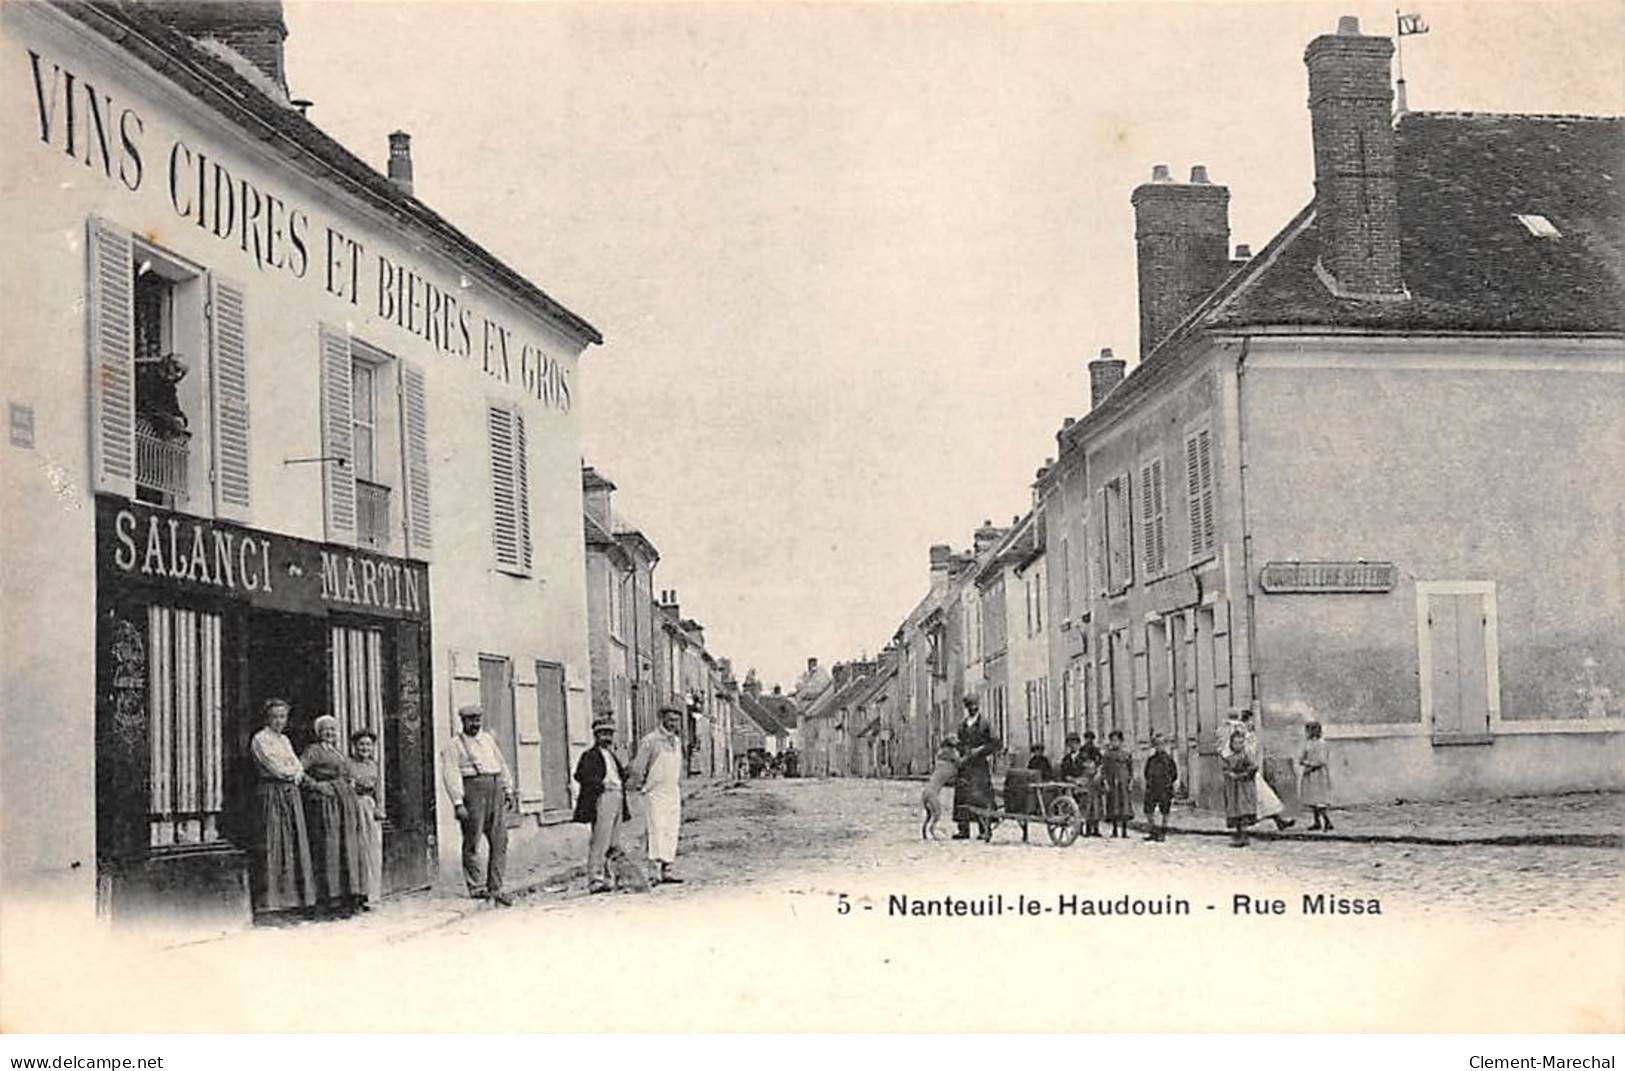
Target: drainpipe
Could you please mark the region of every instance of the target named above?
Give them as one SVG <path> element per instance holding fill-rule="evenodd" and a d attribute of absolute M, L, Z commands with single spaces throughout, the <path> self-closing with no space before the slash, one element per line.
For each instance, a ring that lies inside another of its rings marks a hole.
<path fill-rule="evenodd" d="M 1236 361 L 1238 458 L 1240 477 L 1238 485 L 1238 502 L 1242 533 L 1243 564 L 1246 580 L 1247 627 L 1251 702 L 1257 713 L 1261 741 L 1264 731 L 1259 683 L 1259 654 L 1256 615 L 1257 573 L 1254 567 L 1253 539 L 1248 519 L 1246 486 L 1248 473 L 1246 419 L 1246 406 L 1243 394 L 1245 363 L 1250 349 L 1250 338 L 1244 335 Z"/>

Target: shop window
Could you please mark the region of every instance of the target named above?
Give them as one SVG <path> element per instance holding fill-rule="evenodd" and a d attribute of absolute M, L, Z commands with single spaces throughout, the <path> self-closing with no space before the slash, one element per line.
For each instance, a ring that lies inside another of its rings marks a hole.
<path fill-rule="evenodd" d="M 530 527 L 527 446 L 523 411 L 517 406 L 491 404 L 487 408 L 487 421 L 490 456 L 493 549 L 498 570 L 528 576 L 532 563 L 532 545 Z"/>
<path fill-rule="evenodd" d="M 155 605 L 148 607 L 148 652 L 149 844 L 156 848 L 205 844 L 220 840 L 219 820 L 223 805 L 221 630 L 220 615 Z"/>

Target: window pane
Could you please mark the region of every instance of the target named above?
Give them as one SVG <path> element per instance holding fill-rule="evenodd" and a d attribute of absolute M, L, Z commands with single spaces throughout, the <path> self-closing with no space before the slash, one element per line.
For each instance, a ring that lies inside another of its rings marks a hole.
<path fill-rule="evenodd" d="M 375 415 L 374 396 L 374 383 L 375 371 L 374 366 L 366 362 L 358 361 L 353 364 L 352 374 L 353 408 L 354 420 L 358 423 L 373 424 Z"/>
<path fill-rule="evenodd" d="M 375 474 L 374 455 L 374 430 L 369 426 L 359 423 L 355 425 L 353 443 L 355 476 L 360 479 L 374 481 Z"/>

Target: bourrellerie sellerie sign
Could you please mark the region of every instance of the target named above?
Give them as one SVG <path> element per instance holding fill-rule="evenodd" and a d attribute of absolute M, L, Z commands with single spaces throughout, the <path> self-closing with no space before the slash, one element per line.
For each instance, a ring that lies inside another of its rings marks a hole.
<path fill-rule="evenodd" d="M 1296 593 L 1382 593 L 1392 591 L 1397 581 L 1397 566 L 1390 562 L 1346 561 L 1274 561 L 1266 564 L 1261 571 L 1260 586 L 1264 592 L 1273 594 Z"/>
<path fill-rule="evenodd" d="M 97 497 L 97 576 L 210 596 L 240 599 L 258 607 L 304 613 L 350 612 L 398 618 L 428 620 L 428 568 L 422 563 L 252 529 L 211 519 L 189 516 L 114 497 Z"/>

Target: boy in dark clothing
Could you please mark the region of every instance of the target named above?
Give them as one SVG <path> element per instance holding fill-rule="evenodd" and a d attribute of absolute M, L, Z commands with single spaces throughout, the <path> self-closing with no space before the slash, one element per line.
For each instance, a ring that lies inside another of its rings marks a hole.
<path fill-rule="evenodd" d="M 1098 769 L 1102 758 L 1102 752 L 1096 742 L 1096 734 L 1092 731 L 1085 731 L 1081 753 L 1084 760 L 1093 763 Z"/>
<path fill-rule="evenodd" d="M 1054 772 L 1052 764 L 1045 754 L 1045 745 L 1040 742 L 1036 742 L 1031 745 L 1031 756 L 1027 765 L 1028 769 L 1036 772 L 1038 781 L 1048 782 L 1054 780 Z"/>
<path fill-rule="evenodd" d="M 1153 738 L 1154 752 L 1147 760 L 1144 771 L 1144 804 L 1148 827 L 1147 840 L 1160 841 L 1165 840 L 1171 804 L 1178 778 L 1177 764 L 1169 753 L 1166 739 L 1159 735 Z M 1156 815 L 1159 810 L 1161 814 L 1161 825 L 1157 823 Z"/>
<path fill-rule="evenodd" d="M 1059 777 L 1066 780 L 1075 779 L 1081 776 L 1083 760 L 1080 748 L 1080 737 L 1074 733 L 1068 733 L 1065 740 L 1066 751 L 1059 763 Z"/>

